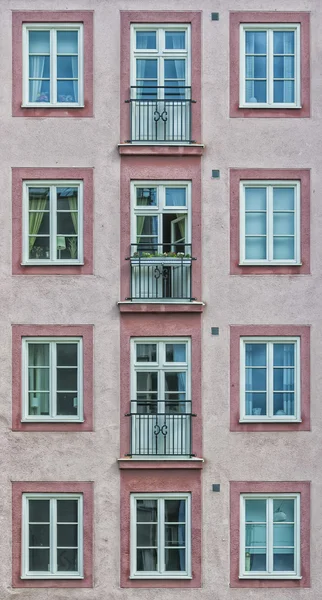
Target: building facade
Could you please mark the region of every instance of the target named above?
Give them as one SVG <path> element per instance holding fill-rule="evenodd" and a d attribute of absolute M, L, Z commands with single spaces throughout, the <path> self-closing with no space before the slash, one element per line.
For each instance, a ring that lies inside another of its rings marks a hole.
<path fill-rule="evenodd" d="M 319 178 L 320 166 L 320 30 L 322 15 L 319 0 L 256 0 L 209 3 L 133 2 L 90 0 L 7 2 L 1 3 L 0 123 L 2 258 L 0 294 L 2 331 L 1 358 L 2 376 L 0 438 L 2 458 L 1 487 L 0 597 L 6 600 L 18 593 L 24 598 L 135 598 L 175 598 L 187 593 L 195 598 L 297 598 L 317 600 L 322 592 L 319 559 L 321 548 L 320 473 L 321 443 L 318 363 L 322 347 L 320 308 L 321 279 Z"/>

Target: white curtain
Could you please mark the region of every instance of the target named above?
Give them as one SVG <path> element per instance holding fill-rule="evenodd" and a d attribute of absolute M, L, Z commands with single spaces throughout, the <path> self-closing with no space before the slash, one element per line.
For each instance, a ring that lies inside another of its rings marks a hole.
<path fill-rule="evenodd" d="M 285 55 L 294 53 L 294 47 L 293 36 L 288 32 L 283 32 L 283 49 Z M 285 103 L 294 101 L 294 96 L 293 92 L 294 86 L 294 81 L 284 81 L 284 91 L 283 95 Z M 292 56 L 284 56 L 284 77 L 289 78 L 293 77 L 293 68 L 294 60 Z"/>
<path fill-rule="evenodd" d="M 72 56 L 71 58 L 72 74 L 73 78 L 77 78 L 77 79 L 73 79 L 73 84 L 74 102 L 78 102 L 78 60 L 78 56 Z"/>
<path fill-rule="evenodd" d="M 253 80 L 255 75 L 255 56 L 246 56 L 246 66 L 245 70 L 246 82 L 246 101 L 256 102 L 257 100 L 255 97 L 255 81 Z M 255 32 L 250 32 L 250 31 L 246 33 L 246 54 L 254 54 L 255 50 Z"/>
<path fill-rule="evenodd" d="M 294 387 L 293 380 L 294 378 L 294 349 L 292 345 L 286 344 L 283 350 L 283 366 L 286 367 L 293 367 L 293 368 L 283 368 L 283 390 L 287 390 L 289 392 L 283 394 L 283 410 L 285 414 L 290 415 L 294 415 L 294 392 L 292 393 Z"/>
<path fill-rule="evenodd" d="M 38 408 L 35 407 L 33 414 L 49 414 L 48 398 L 49 386 L 49 382 L 48 378 L 49 374 L 47 369 L 42 367 L 49 367 L 49 354 L 48 356 L 49 349 L 47 345 L 41 344 L 28 344 L 29 362 L 29 367 L 37 367 L 29 369 L 29 389 L 32 393 L 33 398 L 38 399 Z"/>
<path fill-rule="evenodd" d="M 44 73 L 45 57 L 43 56 L 32 56 L 31 61 L 29 77 L 32 78 L 39 78 L 31 80 L 30 99 L 31 102 L 36 102 L 37 98 L 41 91 L 42 83 L 43 71 Z"/>

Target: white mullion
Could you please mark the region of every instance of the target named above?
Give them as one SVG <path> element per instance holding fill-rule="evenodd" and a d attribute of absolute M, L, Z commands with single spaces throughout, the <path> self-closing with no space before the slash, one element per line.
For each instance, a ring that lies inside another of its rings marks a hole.
<path fill-rule="evenodd" d="M 52 208 L 53 206 L 52 215 L 52 230 L 53 244 L 53 248 L 55 259 L 55 261 L 58 261 L 57 239 L 57 220 L 58 216 L 57 211 L 57 188 L 59 184 L 52 186 L 52 195 L 53 201 Z"/>
<path fill-rule="evenodd" d="M 158 342 L 159 352 L 158 378 L 158 400 L 163 402 L 158 403 L 158 411 L 165 413 L 165 366 L 164 368 L 165 362 L 165 342 L 161 341 L 163 342 Z"/>
<path fill-rule="evenodd" d="M 274 92 L 274 88 L 273 83 L 274 73 L 273 68 L 274 70 L 273 59 L 273 29 L 269 28 L 267 32 L 267 101 L 270 106 L 273 104 Z"/>
<path fill-rule="evenodd" d="M 78 535 L 77 558 L 77 563 L 78 571 L 79 575 L 83 576 L 83 569 L 84 571 L 83 562 L 84 547 L 83 538 L 83 494 L 81 494 L 77 500 L 77 504 L 78 514 L 77 516 L 78 520 Z"/>
<path fill-rule="evenodd" d="M 84 105 L 84 63 L 83 59 L 84 53 L 84 46 L 83 27 L 81 26 L 78 30 L 78 100 L 77 104 Z"/>
<path fill-rule="evenodd" d="M 158 517 L 158 568 L 160 574 L 165 574 L 165 499 L 161 497 L 158 501 L 159 514 Z"/>
<path fill-rule="evenodd" d="M 82 337 L 77 344 L 77 402 L 77 417 L 80 418 L 83 413 L 83 359 L 82 361 L 83 355 L 83 342 Z"/>
<path fill-rule="evenodd" d="M 266 247 L 267 259 L 269 262 L 273 260 L 273 239 L 274 234 L 273 221 L 273 185 L 267 185 L 266 190 L 266 207 L 267 213 L 266 220 L 267 224 L 266 239 Z"/>
<path fill-rule="evenodd" d="M 267 386 L 266 384 L 267 390 L 267 417 L 273 417 L 273 411 L 274 413 L 273 406 L 274 406 L 273 401 L 273 394 L 274 384 L 273 377 L 274 379 L 273 358 L 273 342 L 269 342 L 266 344 L 267 350 L 267 357 L 266 376 Z"/>
<path fill-rule="evenodd" d="M 51 498 L 50 501 L 50 572 L 55 575 L 57 574 L 57 502 L 56 498 Z"/>
<path fill-rule="evenodd" d="M 77 234 L 78 254 L 78 260 L 83 262 L 84 258 L 84 250 L 83 235 L 84 237 L 83 228 L 83 185 L 82 183 L 77 186 L 78 194 L 78 230 Z"/>
<path fill-rule="evenodd" d="M 52 104 L 56 105 L 57 103 L 57 29 L 52 29 L 51 33 L 52 37 L 52 74 L 51 78 L 52 92 L 53 93 L 52 100 Z"/>
<path fill-rule="evenodd" d="M 269 498 L 266 500 L 267 508 L 267 565 L 267 570 L 269 574 L 273 574 L 273 498 Z"/>
<path fill-rule="evenodd" d="M 51 417 L 57 417 L 57 384 L 56 386 L 57 380 L 57 367 L 56 354 L 57 356 L 56 342 L 50 342 L 50 384 L 50 411 Z"/>

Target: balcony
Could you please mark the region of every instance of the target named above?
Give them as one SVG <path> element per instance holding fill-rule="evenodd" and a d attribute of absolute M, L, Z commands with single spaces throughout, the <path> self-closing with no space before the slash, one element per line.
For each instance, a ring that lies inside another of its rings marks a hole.
<path fill-rule="evenodd" d="M 130 99 L 126 101 L 130 104 L 130 124 L 131 138 L 128 143 L 138 143 L 149 144 L 159 143 L 188 144 L 193 143 L 191 136 L 191 106 L 194 101 L 191 98 L 191 87 L 177 85 L 173 86 L 160 87 L 143 85 L 145 86 L 131 86 L 131 95 Z"/>
<path fill-rule="evenodd" d="M 143 401 L 133 400 L 131 403 L 131 412 L 125 415 L 130 418 L 130 451 L 127 456 L 190 457 L 195 456 L 192 453 L 192 417 L 197 416 L 191 413 L 191 401 Z"/>
<path fill-rule="evenodd" d="M 131 256 L 125 259 L 130 261 L 131 274 L 130 285 L 130 295 L 126 300 L 141 301 L 193 301 L 191 279 L 192 261 L 195 260 L 191 255 L 191 244 L 153 244 L 153 246 L 147 244 L 131 245 Z"/>

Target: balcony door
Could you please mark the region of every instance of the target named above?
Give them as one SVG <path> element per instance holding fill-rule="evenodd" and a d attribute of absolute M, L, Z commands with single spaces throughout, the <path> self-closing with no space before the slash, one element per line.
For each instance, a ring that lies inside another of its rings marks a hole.
<path fill-rule="evenodd" d="M 170 25 L 164 26 L 147 25 L 133 26 L 132 33 L 132 71 L 131 75 L 132 103 L 132 138 L 138 141 L 152 141 L 167 142 L 183 141 L 190 136 L 190 30 L 189 26 Z"/>
<path fill-rule="evenodd" d="M 157 340 L 139 338 L 133 341 L 132 358 L 132 399 L 131 403 L 132 435 L 132 443 L 131 454 L 136 455 L 156 455 L 175 456 L 190 455 L 191 435 L 190 361 L 190 341 L 178 338 L 165 338 Z"/>

